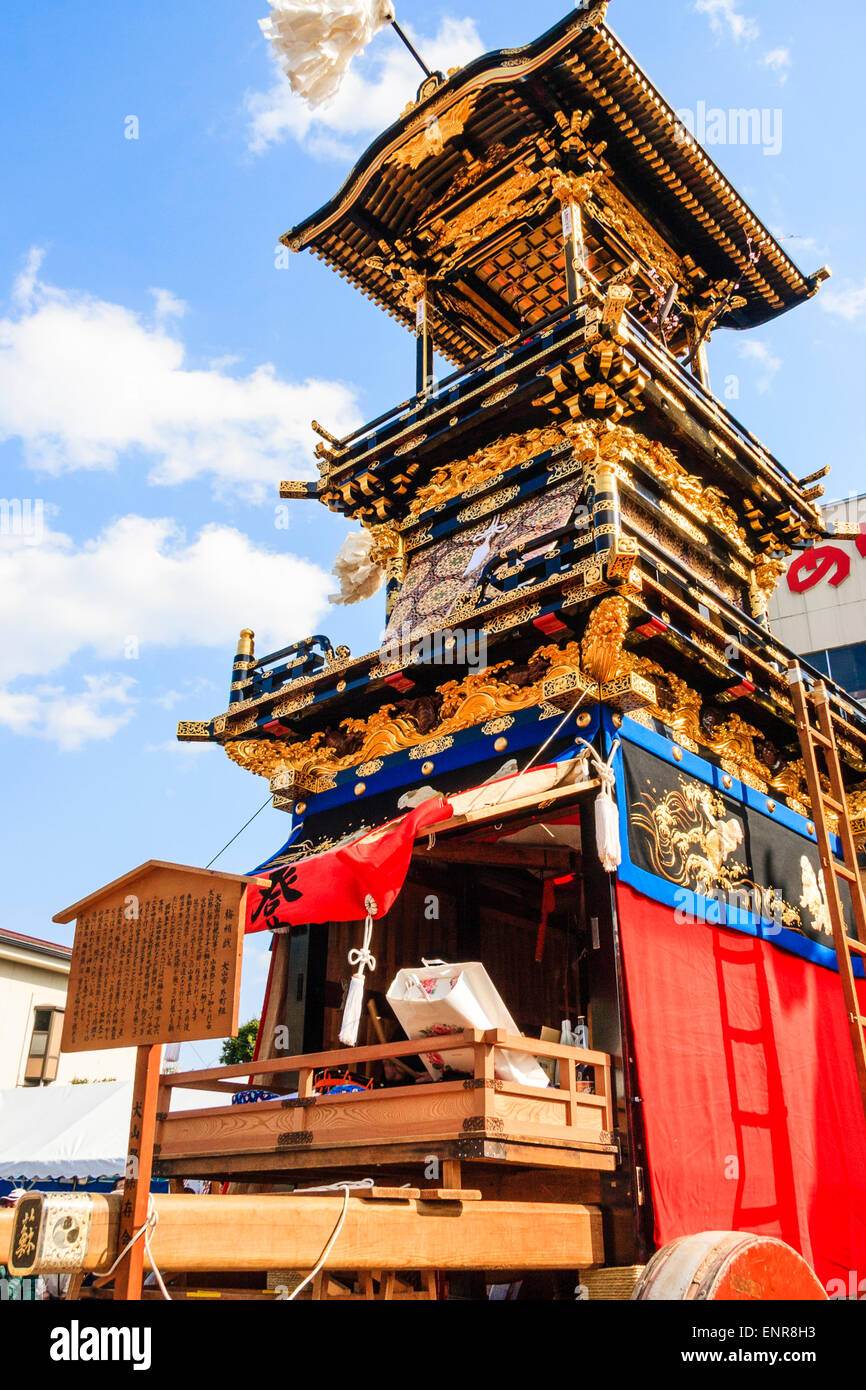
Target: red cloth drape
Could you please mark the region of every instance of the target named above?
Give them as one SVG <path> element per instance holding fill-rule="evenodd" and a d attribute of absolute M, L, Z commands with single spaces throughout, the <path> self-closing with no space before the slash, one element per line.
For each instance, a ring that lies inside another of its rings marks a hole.
<path fill-rule="evenodd" d="M 866 1129 L 838 975 L 739 931 L 676 923 L 674 911 L 619 883 L 618 904 L 627 992 L 632 1022 L 658 1245 L 703 1230 L 741 1230 L 780 1237 L 804 1255 L 825 1285 L 831 1280 L 866 1279 Z"/>
<path fill-rule="evenodd" d="M 407 873 L 416 836 L 426 827 L 450 818 L 453 812 L 450 804 L 441 797 L 427 801 L 389 826 L 377 839 L 371 834 L 344 846 L 304 859 L 295 864 L 266 872 L 271 881 L 271 889 L 248 889 L 246 931 L 253 932 L 284 925 L 359 920 L 365 916 L 365 899 L 369 894 L 376 902 L 375 917 L 386 915 L 401 890 Z"/>

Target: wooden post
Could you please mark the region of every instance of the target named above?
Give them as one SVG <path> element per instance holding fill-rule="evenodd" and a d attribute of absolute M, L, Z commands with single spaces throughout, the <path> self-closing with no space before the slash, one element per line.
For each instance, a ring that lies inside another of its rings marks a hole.
<path fill-rule="evenodd" d="M 559 1089 L 566 1091 L 568 1096 L 567 1105 L 567 1129 L 572 1132 L 577 1128 L 578 1111 L 577 1096 L 576 1063 L 572 1058 L 560 1059 L 559 1066 Z"/>
<path fill-rule="evenodd" d="M 416 302 L 416 326 L 415 330 L 417 343 L 416 354 L 416 393 L 422 395 L 430 389 L 433 373 L 433 344 L 429 324 L 429 314 L 428 293 L 426 288 Z"/>
<path fill-rule="evenodd" d="M 495 1107 L 489 1092 L 495 1087 L 494 1047 L 491 1043 L 481 1042 L 474 1045 L 475 1112 L 485 1126 Z"/>
<path fill-rule="evenodd" d="M 578 204 L 570 199 L 562 202 L 562 229 L 567 298 L 569 305 L 575 305 L 579 303 L 584 284 L 584 272 L 585 252 L 581 211 Z"/>
<path fill-rule="evenodd" d="M 118 1243 L 118 1251 L 122 1250 L 148 1219 L 158 1098 L 160 1084 L 161 1044 L 138 1046 L 134 1080 L 126 1175 L 123 1195 Z M 142 1236 L 132 1246 L 119 1265 L 114 1284 L 114 1299 L 124 1301 L 141 1300 L 145 1248 Z"/>

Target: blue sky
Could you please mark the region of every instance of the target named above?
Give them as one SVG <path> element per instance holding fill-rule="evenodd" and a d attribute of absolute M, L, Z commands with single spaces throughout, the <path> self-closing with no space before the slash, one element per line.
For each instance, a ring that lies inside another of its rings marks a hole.
<path fill-rule="evenodd" d="M 237 630 L 255 627 L 261 651 L 321 630 L 360 653 L 375 645 L 381 624 L 381 596 L 353 609 L 328 607 L 329 570 L 349 524 L 313 504 L 295 504 L 284 530 L 276 490 L 280 477 L 313 476 L 311 417 L 341 432 L 407 395 L 414 380 L 409 336 L 310 256 L 278 265 L 276 238 L 338 188 L 358 154 L 413 96 L 418 73 L 389 33 L 377 37 L 332 108 L 312 119 L 279 76 L 257 25 L 268 0 L 154 0 L 146 8 L 92 0 L 4 0 L 0 33 L 5 56 L 0 227 L 0 458 L 3 496 L 42 504 L 42 533 L 0 536 L 0 752 L 3 780 L 3 927 L 69 941 L 69 930 L 49 924 L 54 911 L 148 857 L 204 865 L 266 799 L 266 783 L 238 770 L 219 749 L 177 746 L 176 719 L 207 717 L 224 709 Z M 807 273 L 828 262 L 835 275 L 812 303 L 749 335 L 718 332 L 710 349 L 711 382 L 730 407 L 798 476 L 833 462 L 832 496 L 863 489 L 858 420 L 866 302 L 863 237 L 861 58 L 866 32 L 862 5 L 835 0 L 826 20 L 811 6 L 768 0 L 612 0 L 607 20 L 676 109 L 755 107 L 781 113 L 781 149 L 767 155 L 760 144 L 713 146 L 709 152 Z M 526 43 L 563 16 L 565 0 L 432 3 L 398 0 L 398 15 L 432 65 L 447 68 L 489 48 Z M 289 819 L 268 808 L 218 862 L 225 870 L 246 870 L 283 842 Z M 264 943 L 255 940 L 246 961 L 242 1015 L 256 1013 L 264 982 Z"/>

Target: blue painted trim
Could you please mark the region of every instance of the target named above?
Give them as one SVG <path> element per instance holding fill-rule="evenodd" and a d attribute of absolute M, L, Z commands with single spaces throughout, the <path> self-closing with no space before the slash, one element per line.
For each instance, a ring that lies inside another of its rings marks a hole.
<path fill-rule="evenodd" d="M 788 928 L 781 928 L 773 921 L 702 896 L 644 870 L 632 861 L 628 839 L 627 804 L 623 759 L 621 750 L 615 760 L 616 791 L 620 814 L 622 861 L 618 874 L 619 879 L 643 894 L 674 909 L 686 907 L 685 893 L 690 907 L 697 910 L 698 921 L 737 930 L 792 953 L 814 964 L 839 972 L 835 951 Z M 809 832 L 807 818 L 777 802 L 773 814 L 767 810 L 767 797 L 735 778 L 730 789 L 723 784 L 724 771 L 685 749 L 680 762 L 673 757 L 674 741 L 625 717 L 619 730 L 614 727 L 610 711 L 605 708 L 601 717 L 608 757 L 615 737 L 641 747 L 677 769 L 786 828 L 815 844 L 817 836 Z M 864 978 L 864 962 L 854 960 L 854 973 L 859 978 Z M 834 849 L 841 854 L 841 842 L 834 836 Z"/>
<path fill-rule="evenodd" d="M 265 866 L 271 864 L 276 857 L 292 846 L 295 841 L 299 838 L 303 830 L 303 822 L 299 822 L 292 830 L 286 842 L 277 850 L 270 854 L 265 861 L 253 868 L 247 871 L 249 875 L 253 875 L 265 868 Z"/>
<path fill-rule="evenodd" d="M 495 743 L 500 734 L 483 735 L 479 725 L 452 735 L 454 742 L 448 750 L 430 756 L 436 767 L 428 779 L 421 775 L 421 761 L 409 758 L 409 750 L 402 750 L 383 759 L 383 769 L 365 777 L 365 798 L 414 786 L 423 781 L 435 782 L 436 776 L 466 768 L 469 773 L 473 765 L 496 757 Z M 503 761 L 518 754 L 541 746 L 557 726 L 555 718 L 538 721 L 537 705 L 514 714 L 514 723 L 507 732 L 508 748 L 499 755 Z M 318 814 L 360 800 L 354 797 L 354 787 L 358 780 L 357 767 L 338 774 L 336 787 L 307 798 L 308 814 Z M 580 749 L 571 741 L 564 749 L 544 757 L 543 762 L 559 761 L 572 756 Z M 588 707 L 593 719 L 588 727 L 579 731 L 582 736 L 589 739 L 597 732 L 599 725 L 598 708 Z M 567 738 L 576 731 L 573 722 L 565 725 L 560 737 Z"/>

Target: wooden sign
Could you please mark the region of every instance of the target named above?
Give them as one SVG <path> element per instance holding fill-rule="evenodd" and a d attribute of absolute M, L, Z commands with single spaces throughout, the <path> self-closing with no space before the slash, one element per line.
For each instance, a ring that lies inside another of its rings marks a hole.
<path fill-rule="evenodd" d="M 52 918 L 62 923 L 77 919 L 61 1049 L 66 1052 L 224 1038 L 237 1033 L 243 928 L 242 897 L 249 878 L 158 861 L 149 861 Z"/>

